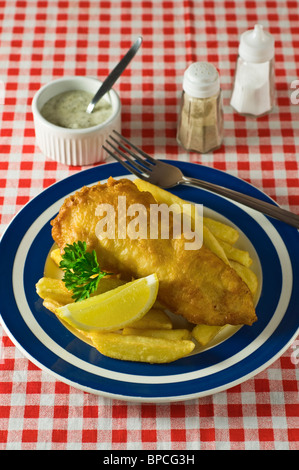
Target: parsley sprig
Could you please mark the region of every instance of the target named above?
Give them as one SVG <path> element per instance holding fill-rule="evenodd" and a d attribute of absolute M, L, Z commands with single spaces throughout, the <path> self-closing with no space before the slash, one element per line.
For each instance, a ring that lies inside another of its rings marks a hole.
<path fill-rule="evenodd" d="M 79 241 L 72 244 L 67 244 L 59 266 L 64 272 L 63 280 L 67 289 L 73 292 L 72 298 L 76 301 L 79 301 L 90 297 L 90 294 L 96 291 L 100 279 L 111 273 L 109 273 L 102 271 L 98 263 L 95 249 L 90 253 L 86 251 L 87 249 L 86 242 Z"/>

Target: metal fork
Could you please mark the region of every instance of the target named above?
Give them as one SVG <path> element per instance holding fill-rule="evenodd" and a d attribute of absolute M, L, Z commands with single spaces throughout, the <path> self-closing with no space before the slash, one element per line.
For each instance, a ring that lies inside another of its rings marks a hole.
<path fill-rule="evenodd" d="M 139 178 L 166 189 L 182 184 L 201 188 L 221 195 L 244 205 L 252 208 L 262 213 L 284 222 L 299 229 L 299 216 L 291 212 L 266 202 L 239 192 L 206 181 L 184 176 L 180 169 L 170 164 L 155 159 L 136 146 L 116 131 L 113 132 L 117 138 L 112 135 L 105 141 L 109 146 L 109 148 L 103 145 L 103 147 L 107 153 L 119 162 L 129 171 L 134 174 Z"/>

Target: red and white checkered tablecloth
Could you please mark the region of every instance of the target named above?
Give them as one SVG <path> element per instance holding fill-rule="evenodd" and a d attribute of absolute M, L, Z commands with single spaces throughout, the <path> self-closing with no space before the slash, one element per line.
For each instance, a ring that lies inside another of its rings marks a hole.
<path fill-rule="evenodd" d="M 53 183 L 79 171 L 80 167 L 68 167 L 46 159 L 36 145 L 31 107 L 32 96 L 41 86 L 54 78 L 69 75 L 91 75 L 103 79 L 115 65 L 138 35 L 143 35 L 142 49 L 114 87 L 119 92 L 122 102 L 122 132 L 154 157 L 196 162 L 222 170 L 247 180 L 271 196 L 283 207 L 299 214 L 299 105 L 291 103 L 291 83 L 299 78 L 299 2 L 294 0 L 253 1 L 223 0 L 206 1 L 188 0 L 0 0 L 0 117 L 1 121 L 0 160 L 0 234 L 16 213 L 31 199 Z M 253 449 L 298 450 L 299 430 L 298 369 L 294 344 L 267 369 L 234 388 L 206 397 L 184 402 L 154 404 L 119 401 L 87 393 L 60 382 L 25 358 L 1 328 L 0 335 L 0 449 L 51 449 L 146 450 Z M 225 138 L 223 147 L 211 154 L 189 154 L 177 145 L 175 138 L 183 72 L 190 63 L 197 60 L 213 62 L 220 72 L 224 100 Z M 276 37 L 276 106 L 271 114 L 258 119 L 241 117 L 232 111 L 229 102 L 240 34 L 253 26 L 258 21 Z"/>

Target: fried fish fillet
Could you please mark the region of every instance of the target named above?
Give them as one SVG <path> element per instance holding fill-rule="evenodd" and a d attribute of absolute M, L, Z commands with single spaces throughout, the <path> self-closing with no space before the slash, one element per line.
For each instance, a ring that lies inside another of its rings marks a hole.
<path fill-rule="evenodd" d="M 156 204 L 154 197 L 148 192 L 140 191 L 133 182 L 127 179 L 116 180 L 109 178 L 108 183 L 85 187 L 65 200 L 56 218 L 52 222 L 52 236 L 62 253 L 65 246 L 80 240 L 86 242 L 89 250 L 95 249 L 101 268 L 110 272 L 121 273 L 126 279 L 143 277 L 155 272 L 159 279 L 159 291 L 158 298 L 172 313 L 184 316 L 191 323 L 208 325 L 243 324 L 250 325 L 257 320 L 251 293 L 238 274 L 205 246 L 195 250 L 186 250 L 184 238 L 172 238 L 170 232 L 170 239 L 130 238 L 119 238 L 118 233 L 118 196 L 125 196 L 127 207 L 132 204 L 142 204 L 148 213 L 152 204 Z M 111 204 L 115 211 L 115 239 L 104 238 L 100 239 L 96 236 L 96 227 L 101 217 L 96 215 L 99 204 Z M 130 216 L 126 220 L 127 228 L 130 221 Z"/>

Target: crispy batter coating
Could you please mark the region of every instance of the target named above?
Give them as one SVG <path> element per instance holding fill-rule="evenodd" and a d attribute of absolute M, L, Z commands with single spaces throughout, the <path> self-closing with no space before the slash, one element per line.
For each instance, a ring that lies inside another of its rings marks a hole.
<path fill-rule="evenodd" d="M 62 252 L 66 244 L 81 240 L 86 242 L 89 250 L 95 249 L 102 269 L 122 274 L 126 279 L 143 277 L 156 272 L 159 279 L 159 290 L 158 299 L 172 312 L 183 316 L 189 321 L 196 324 L 220 325 L 231 324 L 245 324 L 250 325 L 257 320 L 251 294 L 248 288 L 236 272 L 213 253 L 203 245 L 199 250 L 185 250 L 185 239 L 171 238 L 172 233 L 170 229 L 170 239 L 132 239 L 127 236 L 124 240 L 118 237 L 118 196 L 126 196 L 127 206 L 134 203 L 144 205 L 149 215 L 150 205 L 157 202 L 149 192 L 140 192 L 134 183 L 127 179 L 115 180 L 110 177 L 107 183 L 84 188 L 66 199 L 57 216 L 52 222 L 52 236 Z M 116 239 L 98 239 L 96 235 L 96 227 L 101 217 L 96 215 L 97 207 L 105 202 L 114 206 Z M 127 227 L 134 217 L 127 217 Z"/>

